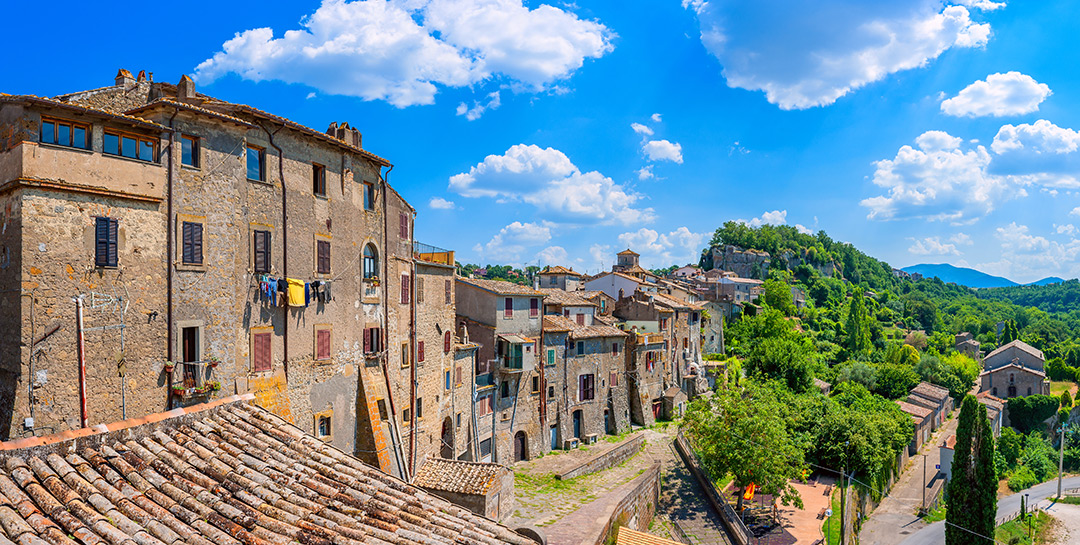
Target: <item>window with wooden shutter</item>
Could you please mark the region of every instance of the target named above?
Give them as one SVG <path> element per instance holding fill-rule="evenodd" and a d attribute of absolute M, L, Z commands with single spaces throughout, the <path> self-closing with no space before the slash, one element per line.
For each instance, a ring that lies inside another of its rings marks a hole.
<path fill-rule="evenodd" d="M 326 360 L 330 359 L 331 347 L 331 329 L 318 329 L 316 332 L 316 360 Z"/>
<path fill-rule="evenodd" d="M 410 301 L 410 292 L 409 288 L 410 283 L 410 279 L 409 275 L 401 275 L 401 295 L 400 300 L 401 304 L 408 304 Z"/>
<path fill-rule="evenodd" d="M 373 328 L 365 328 L 363 331 L 364 354 L 370 354 L 373 352 L 372 347 L 372 334 Z"/>
<path fill-rule="evenodd" d="M 252 371 L 257 372 L 269 371 L 271 368 L 271 351 L 272 333 L 268 332 L 266 333 L 255 333 L 252 337 Z"/>
<path fill-rule="evenodd" d="M 201 265 L 203 262 L 203 226 L 201 223 L 185 221 L 182 224 L 182 263 L 192 265 Z"/>
<path fill-rule="evenodd" d="M 615 372 L 611 372 L 610 375 L 610 386 L 613 387 L 617 387 L 618 385 L 618 374 Z"/>
<path fill-rule="evenodd" d="M 577 314 L 576 317 L 576 323 L 579 325 L 585 325 L 585 315 L 583 314 Z"/>
<path fill-rule="evenodd" d="M 270 261 L 271 236 L 269 231 L 261 230 L 255 230 L 253 233 L 253 241 L 254 249 L 253 253 L 254 261 L 254 272 L 259 273 L 266 273 L 270 272 Z"/>
<path fill-rule="evenodd" d="M 618 344 L 617 342 L 612 344 L 612 354 L 617 356 L 619 353 L 619 342 Z"/>
<path fill-rule="evenodd" d="M 330 274 L 331 270 L 330 263 L 330 241 L 318 240 L 317 243 L 317 273 L 322 274 Z"/>
<path fill-rule="evenodd" d="M 452 339 L 452 334 L 448 329 L 444 334 L 444 353 L 449 353 L 451 349 Z"/>
<path fill-rule="evenodd" d="M 399 213 L 399 232 L 400 238 L 405 239 L 409 239 L 409 233 L 408 218 L 405 213 Z"/>
<path fill-rule="evenodd" d="M 320 196 L 325 196 L 326 194 L 325 166 L 313 162 L 313 193 Z"/>
<path fill-rule="evenodd" d="M 504 299 L 504 317 L 508 318 L 512 318 L 513 314 L 513 298 L 508 297 Z"/>
<path fill-rule="evenodd" d="M 424 277 L 418 277 L 416 284 L 416 298 L 417 304 L 422 304 L 424 300 Z"/>
<path fill-rule="evenodd" d="M 530 298 L 530 317 L 535 317 L 539 316 L 539 298 Z"/>
<path fill-rule="evenodd" d="M 417 341 L 417 362 L 420 363 L 425 361 L 425 341 Z"/>
<path fill-rule="evenodd" d="M 455 384 L 459 386 L 462 384 L 463 378 L 463 370 L 460 365 L 455 367 Z"/>
<path fill-rule="evenodd" d="M 118 267 L 118 222 L 115 218 L 101 217 L 95 217 L 95 267 Z"/>
<path fill-rule="evenodd" d="M 452 304 L 452 281 L 448 279 L 444 281 L 444 290 L 445 304 Z"/>

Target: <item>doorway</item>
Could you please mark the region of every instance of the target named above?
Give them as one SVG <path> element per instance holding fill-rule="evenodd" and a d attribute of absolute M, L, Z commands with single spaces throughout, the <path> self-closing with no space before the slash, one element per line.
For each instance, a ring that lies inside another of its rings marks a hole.
<path fill-rule="evenodd" d="M 453 423 L 452 418 L 448 416 L 444 420 L 442 425 L 441 440 L 442 441 L 440 454 L 443 459 L 454 459 L 454 444 Z"/>
<path fill-rule="evenodd" d="M 182 327 L 181 332 L 183 371 L 183 384 L 184 388 L 193 388 L 197 386 L 197 365 L 193 362 L 199 362 L 199 356 L 198 351 L 199 341 L 198 336 L 199 331 L 199 327 Z"/>
<path fill-rule="evenodd" d="M 580 409 L 574 411 L 572 416 L 573 426 L 573 433 L 574 437 L 580 440 L 582 439 L 582 412 Z"/>
<path fill-rule="evenodd" d="M 557 425 L 552 425 L 550 428 L 550 445 L 551 450 L 558 450 L 558 440 L 557 442 L 558 434 L 558 429 Z"/>
<path fill-rule="evenodd" d="M 527 446 L 527 438 L 524 431 L 520 431 L 515 435 L 514 444 L 514 458 L 515 462 L 525 461 L 528 457 Z"/>

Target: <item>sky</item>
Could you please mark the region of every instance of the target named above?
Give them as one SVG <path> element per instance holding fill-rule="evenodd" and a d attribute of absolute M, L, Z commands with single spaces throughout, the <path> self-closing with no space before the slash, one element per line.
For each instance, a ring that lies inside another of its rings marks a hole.
<path fill-rule="evenodd" d="M 50 11 L 48 27 L 38 27 L 0 72 L 0 92 L 46 96 L 110 85 L 118 68 L 152 71 L 155 81 L 175 81 L 192 74 L 201 93 L 255 106 L 320 130 L 337 120 L 362 131 L 364 147 L 395 164 L 388 181 L 417 208 L 416 239 L 455 251 L 461 263 L 570 266 L 587 273 L 609 268 L 619 250 L 633 248 L 647 268 L 695 262 L 717 227 L 730 220 L 793 225 L 801 230 L 825 232 L 897 267 L 921 263 L 951 263 L 1025 282 L 1051 276 L 1080 277 L 1080 70 L 1078 2 L 909 1 L 819 0 L 815 2 L 683 0 L 556 1 L 480 0 L 235 1 L 226 3 L 192 0 L 181 9 L 166 4 L 115 2 L 109 11 L 83 1 Z M 12 20 L 39 20 L 38 6 L 23 2 L 5 8 Z"/>

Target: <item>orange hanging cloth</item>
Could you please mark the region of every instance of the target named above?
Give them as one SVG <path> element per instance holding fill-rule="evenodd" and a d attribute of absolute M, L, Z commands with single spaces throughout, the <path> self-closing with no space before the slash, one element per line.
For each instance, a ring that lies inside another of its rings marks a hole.
<path fill-rule="evenodd" d="M 752 483 L 747 487 L 742 499 L 749 501 L 754 498 L 756 485 Z"/>

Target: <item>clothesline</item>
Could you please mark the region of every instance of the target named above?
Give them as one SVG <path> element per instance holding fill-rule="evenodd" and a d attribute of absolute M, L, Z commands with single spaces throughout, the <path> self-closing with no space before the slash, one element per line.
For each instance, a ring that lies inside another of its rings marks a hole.
<path fill-rule="evenodd" d="M 327 280 L 317 280 L 310 282 L 289 278 L 275 278 L 265 274 L 258 275 L 260 297 L 270 301 L 271 306 L 308 307 L 313 300 L 324 304 L 331 302 L 331 282 Z"/>

